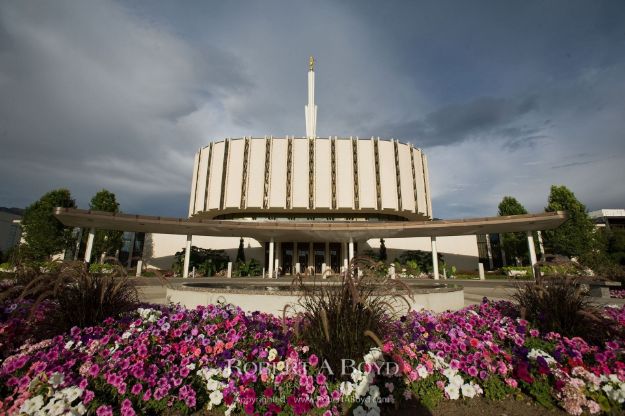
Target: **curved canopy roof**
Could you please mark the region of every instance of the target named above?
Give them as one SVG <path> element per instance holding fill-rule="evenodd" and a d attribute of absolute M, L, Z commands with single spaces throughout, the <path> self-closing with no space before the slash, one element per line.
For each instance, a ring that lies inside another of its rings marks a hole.
<path fill-rule="evenodd" d="M 510 216 L 502 216 L 451 220 L 374 222 L 358 221 L 351 222 L 325 221 L 243 221 L 172 218 L 124 214 L 56 207 L 54 214 L 64 225 L 77 227 L 166 234 L 241 237 L 250 237 L 264 242 L 272 238 L 276 241 L 292 241 L 296 240 L 317 241 L 346 241 L 350 238 L 359 241 L 375 238 L 396 238 L 471 235 L 479 234 L 543 230 L 556 228 L 568 219 L 566 213 L 562 211 Z"/>

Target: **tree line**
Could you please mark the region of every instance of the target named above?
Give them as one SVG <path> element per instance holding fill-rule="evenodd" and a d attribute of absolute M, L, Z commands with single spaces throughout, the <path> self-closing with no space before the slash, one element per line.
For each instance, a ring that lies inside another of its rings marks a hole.
<path fill-rule="evenodd" d="M 65 226 L 53 216 L 54 207 L 77 208 L 76 202 L 72 197 L 70 191 L 62 188 L 50 191 L 25 209 L 21 222 L 23 243 L 13 249 L 13 253 L 7 253 L 8 260 L 33 261 L 44 261 L 50 259 L 52 255 L 57 254 L 69 249 L 75 249 L 85 245 L 88 233 L 75 234 L 73 228 Z M 122 246 L 122 231 L 106 230 L 97 229 L 95 234 L 92 253 L 92 260 L 102 256 L 114 255 Z M 120 213 L 120 205 L 117 201 L 115 194 L 103 188 L 92 197 L 89 206 L 91 210 Z"/>
<path fill-rule="evenodd" d="M 582 264 L 601 274 L 615 274 L 615 269 L 625 265 L 625 230 L 601 228 L 597 227 L 589 216 L 585 205 L 578 200 L 574 193 L 565 186 L 555 186 L 551 187 L 545 212 L 566 211 L 569 218 L 558 228 L 542 232 L 545 250 L 549 254 L 557 254 L 577 259 Z M 501 243 L 508 259 L 518 259 L 527 264 L 528 250 L 526 233 L 506 233 L 502 235 Z M 511 196 L 504 196 L 498 207 L 498 215 L 502 216 L 527 214 L 525 207 L 515 198 Z"/>

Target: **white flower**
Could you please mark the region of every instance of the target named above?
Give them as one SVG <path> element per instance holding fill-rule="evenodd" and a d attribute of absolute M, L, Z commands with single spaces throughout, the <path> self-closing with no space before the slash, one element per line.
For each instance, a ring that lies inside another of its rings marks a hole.
<path fill-rule="evenodd" d="M 78 405 L 71 409 L 72 415 L 84 415 L 87 411 L 86 407 L 84 406 L 82 402 L 81 401 Z"/>
<path fill-rule="evenodd" d="M 236 407 L 236 401 L 229 406 L 228 407 L 224 413 L 225 413 L 225 416 L 230 416 L 232 412 L 233 412 Z"/>
<path fill-rule="evenodd" d="M 277 357 L 278 353 L 276 349 L 273 348 L 269 350 L 268 357 L 267 357 L 269 361 L 272 361 Z"/>
<path fill-rule="evenodd" d="M 222 376 L 225 378 L 229 378 L 232 373 L 232 370 L 230 366 L 226 366 L 222 371 Z"/>
<path fill-rule="evenodd" d="M 345 381 L 341 383 L 339 388 L 342 395 L 347 396 L 352 395 L 350 394 L 354 391 L 354 387 L 352 383 L 347 381 Z"/>
<path fill-rule="evenodd" d="M 420 378 L 425 378 L 429 375 L 426 367 L 420 364 L 416 367 L 417 373 L 418 374 Z"/>
<path fill-rule="evenodd" d="M 365 363 L 370 364 L 372 364 L 375 360 L 372 354 L 370 353 L 369 353 L 365 355 L 364 358 Z"/>
<path fill-rule="evenodd" d="M 454 400 L 455 400 L 459 399 L 460 395 L 460 390 L 458 386 L 454 384 L 450 384 L 445 387 L 445 391 L 449 399 Z"/>
<path fill-rule="evenodd" d="M 132 333 L 128 331 L 127 331 L 122 334 L 122 339 L 127 339 L 131 337 Z"/>
<path fill-rule="evenodd" d="M 220 386 L 221 388 L 221 383 L 216 380 L 212 379 L 208 379 L 206 382 L 206 386 L 209 391 L 213 391 L 219 389 Z"/>
<path fill-rule="evenodd" d="M 453 376 L 455 376 L 457 372 L 453 369 L 451 368 L 447 368 L 443 371 L 443 375 L 450 380 Z"/>
<path fill-rule="evenodd" d="M 460 375 L 457 374 L 449 378 L 449 383 L 454 385 L 458 387 L 459 388 L 463 385 L 464 381 Z"/>
<path fill-rule="evenodd" d="M 367 379 L 363 379 L 358 385 L 356 388 L 356 397 L 360 397 L 365 395 L 368 390 L 369 384 L 367 381 Z"/>
<path fill-rule="evenodd" d="M 535 360 L 539 357 L 542 357 L 547 363 L 550 366 L 557 363 L 555 359 L 550 355 L 544 351 L 540 349 L 532 349 L 528 354 L 528 358 L 531 358 Z"/>
<path fill-rule="evenodd" d="M 379 387 L 375 385 L 370 385 L 372 386 L 369 386 L 368 394 L 373 400 L 377 400 L 380 396 L 380 392 Z"/>
<path fill-rule="evenodd" d="M 83 390 L 75 386 L 71 387 L 69 387 L 62 390 L 62 392 L 64 395 L 68 403 L 71 403 L 78 398 L 83 394 Z"/>
<path fill-rule="evenodd" d="M 359 406 L 353 410 L 353 416 L 365 416 L 368 414 L 362 406 Z"/>
<path fill-rule="evenodd" d="M 49 380 L 49 384 L 53 386 L 52 387 L 56 388 L 60 385 L 63 384 L 64 379 L 64 375 L 62 373 L 56 372 L 54 373 L 53 373 Z"/>
<path fill-rule="evenodd" d="M 67 350 L 71 349 L 71 348 L 74 344 L 75 343 L 71 340 L 69 341 L 65 344 L 64 348 Z"/>
<path fill-rule="evenodd" d="M 223 398 L 223 394 L 221 391 L 217 390 L 215 391 L 213 391 L 209 396 L 211 405 L 217 406 L 221 404 Z"/>
<path fill-rule="evenodd" d="M 380 411 L 378 407 L 373 407 L 367 412 L 367 416 L 378 416 L 380 415 Z"/>
<path fill-rule="evenodd" d="M 476 390 L 472 384 L 463 384 L 461 389 L 463 397 L 471 398 L 475 397 L 477 393 Z"/>
<path fill-rule="evenodd" d="M 23 403 L 20 409 L 20 413 L 33 414 L 42 408 L 44 403 L 42 395 L 38 395 L 27 400 Z"/>
<path fill-rule="evenodd" d="M 355 382 L 359 382 L 363 377 L 363 373 L 357 369 L 354 369 L 351 375 L 352 380 Z"/>
<path fill-rule="evenodd" d="M 276 365 L 277 370 L 279 371 L 283 371 L 285 367 L 285 365 L 284 361 L 279 361 Z"/>
<path fill-rule="evenodd" d="M 47 415 L 56 416 L 61 415 L 65 413 L 66 405 L 64 401 L 62 400 L 54 400 L 50 402 L 41 410 L 45 410 L 45 414 Z"/>
<path fill-rule="evenodd" d="M 197 366 L 193 363 L 189 363 L 191 364 L 187 364 L 186 367 L 190 370 L 194 370 L 196 367 Z"/>

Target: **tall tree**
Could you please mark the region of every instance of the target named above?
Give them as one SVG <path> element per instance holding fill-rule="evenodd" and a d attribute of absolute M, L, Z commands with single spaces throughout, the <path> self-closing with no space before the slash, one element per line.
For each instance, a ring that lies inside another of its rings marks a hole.
<path fill-rule="evenodd" d="M 246 259 L 245 261 L 244 242 L 244 240 L 241 236 L 240 241 L 240 243 L 238 249 L 236 258 L 235 262 L 238 263 L 245 263 Z"/>
<path fill-rule="evenodd" d="M 551 189 L 548 201 L 548 205 L 545 209 L 546 212 L 565 211 L 568 213 L 568 220 L 556 229 L 545 232 L 545 244 L 552 252 L 572 257 L 578 257 L 583 261 L 593 256 L 593 252 L 600 250 L 600 243 L 597 235 L 595 226 L 587 213 L 585 205 L 580 202 L 575 196 L 573 192 L 564 186 L 557 186 L 553 185 Z"/>
<path fill-rule="evenodd" d="M 114 255 L 116 251 L 120 249 L 122 244 L 122 238 L 123 232 L 114 230 L 96 230 L 94 241 L 93 250 L 94 255 L 100 255 L 104 253 L 106 255 Z M 118 213 L 119 211 L 119 204 L 116 200 L 115 194 L 105 189 L 103 189 L 94 195 L 90 202 L 90 210 Z"/>
<path fill-rule="evenodd" d="M 26 245 L 25 253 L 29 257 L 36 260 L 43 260 L 70 247 L 73 241 L 71 234 L 71 228 L 65 226 L 53 216 L 54 207 L 76 208 L 75 202 L 71 197 L 70 191 L 66 189 L 57 189 L 44 194 L 40 199 L 26 208 L 21 224 Z"/>
<path fill-rule="evenodd" d="M 384 239 L 380 239 L 379 258 L 380 261 L 384 261 L 383 262 L 387 260 L 387 252 Z"/>
<path fill-rule="evenodd" d="M 528 255 L 527 241 L 525 233 L 504 233 L 501 237 L 503 247 L 508 260 L 517 259 L 521 262 L 527 262 L 529 258 Z M 498 207 L 498 216 L 520 215 L 528 213 L 524 206 L 515 198 L 510 196 L 505 196 L 500 203 Z"/>

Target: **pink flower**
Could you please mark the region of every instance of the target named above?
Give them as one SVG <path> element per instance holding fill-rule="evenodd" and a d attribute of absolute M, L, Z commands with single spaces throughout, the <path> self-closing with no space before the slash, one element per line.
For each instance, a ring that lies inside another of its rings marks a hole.
<path fill-rule="evenodd" d="M 316 402 L 317 409 L 318 408 L 322 408 L 326 407 L 330 404 L 330 400 L 329 396 L 325 395 L 323 396 L 321 396 L 317 397 Z"/>
<path fill-rule="evenodd" d="M 108 405 L 102 405 L 97 408 L 96 413 L 97 416 L 113 416 L 113 414 L 112 407 Z"/>
<path fill-rule="evenodd" d="M 308 362 L 309 364 L 314 367 L 317 366 L 317 365 L 319 361 L 318 357 L 314 354 L 313 354 L 309 356 Z"/>

